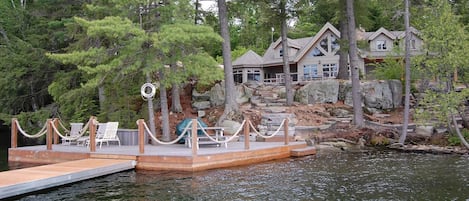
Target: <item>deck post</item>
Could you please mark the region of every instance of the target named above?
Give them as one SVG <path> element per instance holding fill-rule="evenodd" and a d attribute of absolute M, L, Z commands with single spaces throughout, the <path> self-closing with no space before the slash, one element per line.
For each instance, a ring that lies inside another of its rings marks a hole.
<path fill-rule="evenodd" d="M 95 121 L 95 117 L 93 116 L 89 125 L 89 129 L 90 129 L 89 131 L 90 135 L 89 144 L 90 148 L 90 152 L 95 152 L 96 150 L 96 144 L 95 140 L 97 139 L 95 139 L 96 133 L 96 125 L 97 125 Z"/>
<path fill-rule="evenodd" d="M 250 131 L 249 127 L 250 123 L 250 119 L 248 117 L 245 122 L 243 130 L 244 132 L 244 144 L 245 150 L 249 150 L 250 148 L 250 144 L 249 131 Z"/>
<path fill-rule="evenodd" d="M 288 132 L 289 126 L 288 128 L 289 123 L 289 119 L 287 117 L 285 120 L 284 129 L 285 141 L 285 145 L 288 145 L 289 143 L 289 137 Z"/>
<path fill-rule="evenodd" d="M 11 148 L 17 148 L 18 129 L 17 124 L 17 120 L 16 118 L 12 118 L 11 131 Z"/>
<path fill-rule="evenodd" d="M 47 150 L 52 150 L 53 136 L 54 130 L 53 132 L 52 124 L 52 122 L 53 124 L 52 119 L 47 119 L 47 131 L 46 142 Z"/>
<path fill-rule="evenodd" d="M 142 119 L 140 119 L 137 121 L 138 125 L 138 138 L 139 148 L 139 152 L 140 154 L 144 154 L 144 138 L 145 132 L 143 122 L 144 124 L 144 120 Z"/>
<path fill-rule="evenodd" d="M 55 132 L 55 129 L 53 133 L 55 134 L 53 135 L 54 143 L 52 144 L 58 144 L 59 138 L 58 133 Z M 53 121 L 55 128 L 58 128 L 59 123 L 58 121 L 59 119 L 57 118 L 56 117 Z"/>
<path fill-rule="evenodd" d="M 198 144 L 197 139 L 198 141 L 197 131 L 197 127 L 198 127 L 197 123 L 197 119 L 192 119 L 192 125 L 191 134 L 190 138 L 191 136 L 192 157 L 195 157 L 197 154 Z"/>

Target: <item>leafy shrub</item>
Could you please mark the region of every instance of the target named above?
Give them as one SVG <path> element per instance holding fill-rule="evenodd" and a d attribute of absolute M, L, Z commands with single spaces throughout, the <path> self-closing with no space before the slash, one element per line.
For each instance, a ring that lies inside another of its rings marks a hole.
<path fill-rule="evenodd" d="M 449 144 L 449 145 L 454 146 L 456 146 L 461 145 L 461 141 L 458 136 L 457 134 L 453 133 L 449 136 L 448 140 Z M 469 140 L 469 130 L 467 129 L 463 129 L 462 131 L 461 129 L 461 133 L 467 141 L 468 138 Z"/>

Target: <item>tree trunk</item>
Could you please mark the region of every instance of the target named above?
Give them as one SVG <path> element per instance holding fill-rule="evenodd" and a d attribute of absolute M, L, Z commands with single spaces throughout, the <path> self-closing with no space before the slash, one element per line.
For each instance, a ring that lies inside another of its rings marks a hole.
<path fill-rule="evenodd" d="M 293 103 L 292 79 L 291 77 L 289 61 L 288 46 L 287 30 L 288 28 L 286 22 L 287 18 L 286 11 L 286 1 L 282 0 L 280 5 L 282 20 L 281 28 L 282 48 L 282 53 L 284 77 L 286 93 L 286 105 L 290 107 Z"/>
<path fill-rule="evenodd" d="M 466 107 L 460 107 L 458 108 L 457 108 L 459 116 L 461 117 L 462 121 L 462 126 L 467 129 L 469 128 L 469 121 L 465 114 L 465 111 L 464 111 Z"/>
<path fill-rule="evenodd" d="M 170 141 L 170 137 L 169 118 L 169 112 L 168 105 L 167 94 L 165 86 L 163 82 L 161 82 L 160 85 L 160 97 L 162 125 L 162 140 L 165 141 Z M 164 80 L 164 69 L 161 69 L 159 72 L 159 76 L 161 80 Z"/>
<path fill-rule="evenodd" d="M 148 109 L 148 114 L 149 118 L 150 130 L 153 134 L 156 134 L 156 127 L 155 123 L 153 99 L 155 97 L 150 97 L 147 99 Z M 146 81 L 147 83 L 151 83 L 151 77 L 149 73 L 147 73 L 146 76 Z"/>
<path fill-rule="evenodd" d="M 104 112 L 106 112 L 105 105 L 105 99 L 106 99 L 104 86 L 101 84 L 99 84 L 98 89 L 98 94 L 99 106 L 101 113 Z"/>
<path fill-rule="evenodd" d="M 456 121 L 453 114 L 451 114 L 451 118 L 452 118 L 453 125 L 455 128 L 457 134 L 461 142 L 461 144 L 463 144 L 468 150 L 469 148 L 469 144 L 465 139 L 463 135 L 461 133 L 459 129 Z"/>
<path fill-rule="evenodd" d="M 405 13 L 404 17 L 405 29 L 405 99 L 403 123 L 402 131 L 401 135 L 399 139 L 399 143 L 404 144 L 407 134 L 408 125 L 409 121 L 410 100 L 410 66 L 410 29 L 409 4 L 409 0 L 404 0 L 405 2 Z"/>
<path fill-rule="evenodd" d="M 364 127 L 363 110 L 361 104 L 362 103 L 361 99 L 360 86 L 359 75 L 358 60 L 358 56 L 356 38 L 354 10 L 353 6 L 354 0 L 347 0 L 346 4 L 347 12 L 349 39 L 349 49 L 350 63 L 352 78 L 352 92 L 353 108 L 354 114 L 353 123 L 358 127 Z"/>
<path fill-rule="evenodd" d="M 6 42 L 9 43 L 9 39 L 6 32 L 1 24 L 0 25 L 0 33 Z"/>
<path fill-rule="evenodd" d="M 180 113 L 182 112 L 182 108 L 180 100 L 180 92 L 178 83 L 174 82 L 172 84 L 172 88 L 171 92 L 172 94 L 172 98 L 171 111 L 176 113 Z M 172 73 L 177 73 L 177 66 L 176 64 L 172 64 L 170 65 Z"/>
<path fill-rule="evenodd" d="M 198 24 L 198 20 L 199 16 L 198 18 L 199 12 L 199 0 L 196 0 L 195 3 L 195 11 L 194 24 L 196 25 Z"/>
<path fill-rule="evenodd" d="M 228 116 L 234 112 L 239 112 L 239 107 L 236 101 L 235 93 L 226 93 L 229 92 L 234 92 L 235 88 L 232 65 L 231 60 L 231 54 L 230 37 L 228 27 L 227 11 L 226 4 L 226 0 L 218 0 L 218 5 L 220 24 L 220 32 L 223 39 L 222 46 L 222 51 L 224 68 L 225 90 L 225 105 L 224 112 L 217 123 L 217 124 L 221 124 L 221 122 L 225 120 Z"/>
<path fill-rule="evenodd" d="M 31 80 L 30 84 L 30 88 L 31 100 L 31 104 L 33 111 L 37 111 L 39 110 L 39 106 L 36 99 L 36 95 L 35 95 L 33 82 Z"/>
<path fill-rule="evenodd" d="M 349 54 L 348 49 L 345 44 L 349 44 L 349 37 L 347 23 L 346 7 L 342 7 L 344 8 L 342 12 L 340 23 L 340 27 L 341 37 L 340 35 L 341 46 L 339 50 L 339 66 L 337 79 L 347 80 L 349 79 L 348 60 L 348 56 Z"/>

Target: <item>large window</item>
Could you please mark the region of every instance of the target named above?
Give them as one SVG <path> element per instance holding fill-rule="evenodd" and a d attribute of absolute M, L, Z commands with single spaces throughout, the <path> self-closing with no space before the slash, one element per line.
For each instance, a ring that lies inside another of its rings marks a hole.
<path fill-rule="evenodd" d="M 234 82 L 237 83 L 241 83 L 243 82 L 242 77 L 243 77 L 242 74 L 242 70 L 234 70 L 233 72 L 234 78 Z"/>
<path fill-rule="evenodd" d="M 311 57 L 326 56 L 330 56 L 335 55 L 338 51 L 340 47 L 339 42 L 337 38 L 334 34 L 326 34 L 319 42 L 319 43 L 314 46 L 314 48 L 309 51 L 308 56 Z"/>
<path fill-rule="evenodd" d="M 247 77 L 248 81 L 260 81 L 260 70 L 248 70 L 247 73 Z"/>
<path fill-rule="evenodd" d="M 304 75 L 304 80 L 310 80 L 315 79 L 321 77 L 318 74 L 318 68 L 317 64 L 312 64 L 308 65 L 304 65 L 304 69 L 303 70 L 304 72 L 303 77 Z"/>
<path fill-rule="evenodd" d="M 338 71 L 337 64 L 323 64 L 322 67 L 323 73 L 323 77 L 326 78 L 336 78 L 338 74 Z"/>
<path fill-rule="evenodd" d="M 376 42 L 376 49 L 379 50 L 384 51 L 382 50 L 387 50 L 386 41 L 384 40 L 379 40 L 377 41 Z"/>

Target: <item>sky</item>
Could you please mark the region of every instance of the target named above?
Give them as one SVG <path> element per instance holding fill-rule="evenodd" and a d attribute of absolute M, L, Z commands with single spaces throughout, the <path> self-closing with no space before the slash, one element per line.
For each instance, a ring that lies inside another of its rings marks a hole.
<path fill-rule="evenodd" d="M 199 2 L 201 5 L 203 10 L 206 11 L 215 11 L 217 7 L 217 1 L 215 0 L 199 0 Z"/>

